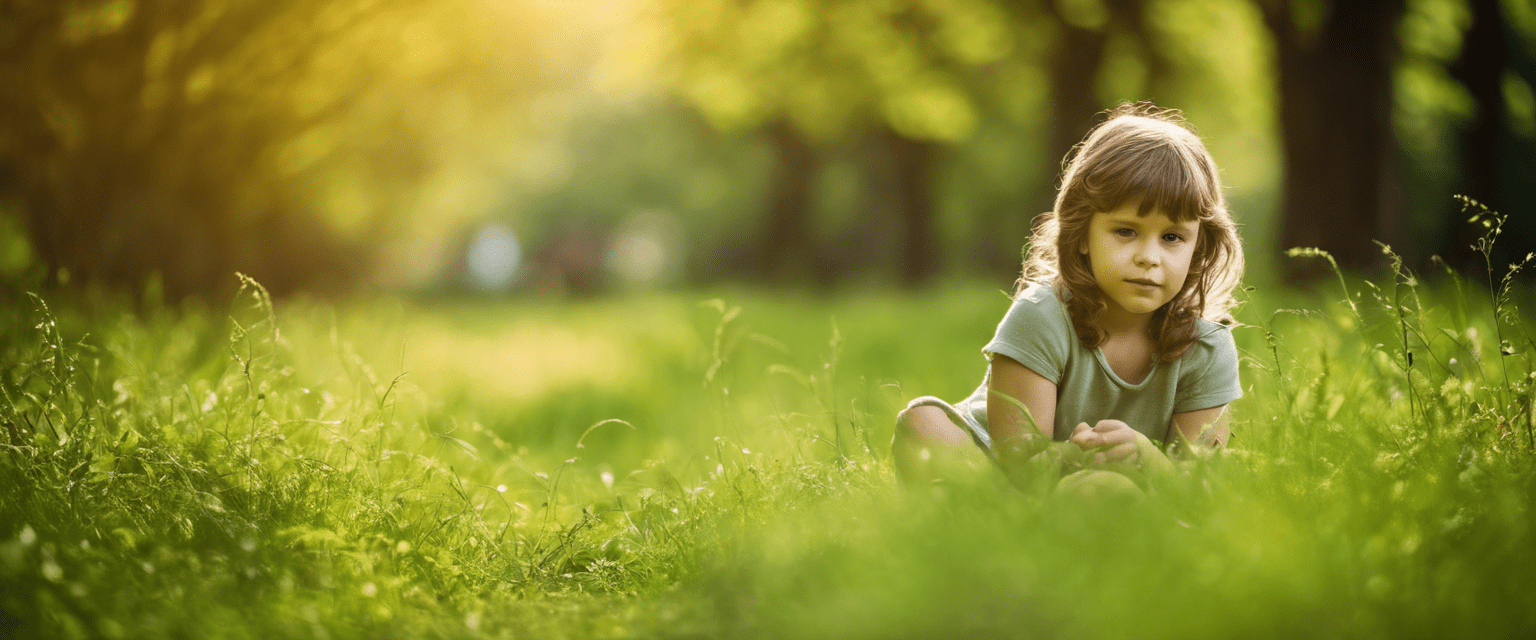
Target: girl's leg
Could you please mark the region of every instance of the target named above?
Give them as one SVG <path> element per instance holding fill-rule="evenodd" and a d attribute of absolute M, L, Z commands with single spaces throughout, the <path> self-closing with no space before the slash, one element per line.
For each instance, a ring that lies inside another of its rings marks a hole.
<path fill-rule="evenodd" d="M 943 410 L 934 406 L 921 405 L 905 409 L 898 414 L 893 445 L 893 456 L 898 477 L 908 485 L 927 484 L 940 477 L 944 468 L 958 463 L 970 466 L 986 465 L 986 456 L 975 443 L 967 431 L 953 422 Z"/>

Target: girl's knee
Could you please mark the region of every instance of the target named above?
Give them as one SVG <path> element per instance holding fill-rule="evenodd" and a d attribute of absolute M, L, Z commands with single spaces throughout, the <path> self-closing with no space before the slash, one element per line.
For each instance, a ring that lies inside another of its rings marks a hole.
<path fill-rule="evenodd" d="M 898 412 L 892 450 L 895 469 L 899 478 L 909 485 L 921 485 L 937 479 L 973 475 L 977 470 L 988 469 L 987 458 L 972 442 L 968 431 L 955 423 L 943 409 L 929 405 L 917 405 Z"/>
<path fill-rule="evenodd" d="M 905 408 L 897 414 L 896 425 L 896 438 L 931 444 L 959 445 L 969 443 L 970 439 L 966 431 L 958 425 L 940 408 L 928 404 Z"/>
<path fill-rule="evenodd" d="M 922 409 L 926 409 L 930 407 L 918 406 L 920 407 L 907 407 L 898 412 L 896 419 L 896 431 L 898 435 L 913 435 L 913 422 L 918 419 Z"/>
<path fill-rule="evenodd" d="M 907 407 L 897 413 L 895 425 L 895 437 L 898 441 L 909 440 L 921 440 L 921 429 L 916 425 L 921 419 L 922 410 L 932 408 L 920 406 L 918 407 Z"/>

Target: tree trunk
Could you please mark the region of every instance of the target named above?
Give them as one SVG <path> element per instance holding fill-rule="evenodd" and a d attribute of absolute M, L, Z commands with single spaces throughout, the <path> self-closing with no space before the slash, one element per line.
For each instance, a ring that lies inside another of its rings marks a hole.
<path fill-rule="evenodd" d="M 1498 149 L 1505 123 L 1502 77 L 1508 58 L 1508 47 L 1502 27 L 1498 0 L 1471 0 L 1472 23 L 1464 36 L 1461 56 L 1450 68 L 1450 75 L 1466 87 L 1475 102 L 1474 118 L 1462 135 L 1460 148 L 1463 172 L 1459 193 L 1472 197 L 1493 209 L 1503 211 L 1507 203 L 1500 201 Z M 1482 258 L 1471 248 L 1484 230 L 1468 223 L 1459 203 L 1446 202 L 1444 206 L 1450 211 L 1436 252 L 1451 265 L 1462 271 L 1483 269 Z"/>
<path fill-rule="evenodd" d="M 1278 54 L 1282 140 L 1285 155 L 1281 215 L 1281 249 L 1316 246 L 1331 253 L 1343 268 L 1357 270 L 1380 264 L 1380 253 L 1371 240 L 1390 242 L 1402 252 L 1400 233 L 1401 207 L 1393 160 L 1396 148 L 1392 125 L 1392 68 L 1398 54 L 1396 28 L 1403 10 L 1403 0 L 1356 0 L 1332 2 L 1316 33 L 1303 34 L 1291 16 L 1289 3 L 1263 3 L 1265 19 L 1274 35 Z M 1293 277 L 1319 276 L 1316 264 L 1292 262 L 1288 269 Z"/>
<path fill-rule="evenodd" d="M 941 265 L 939 258 L 942 250 L 936 227 L 933 192 L 933 180 L 939 148 L 938 142 L 906 138 L 885 126 L 876 131 L 871 168 L 876 174 L 870 183 L 873 192 L 869 204 L 886 213 L 878 218 L 895 224 L 897 232 L 897 274 L 900 283 L 907 288 L 917 287 L 936 275 Z"/>
<path fill-rule="evenodd" d="M 1140 3 L 1128 0 L 1113 0 L 1107 2 L 1108 22 L 1095 30 L 1067 23 L 1053 3 L 1048 3 L 1061 29 L 1058 40 L 1050 58 L 1050 108 L 1047 152 L 1053 163 L 1063 163 L 1067 155 L 1097 123 L 1094 118 L 1104 107 L 1096 93 L 1098 76 L 1103 66 L 1109 31 L 1113 29 L 1125 30 L 1147 54 L 1149 69 L 1149 87 L 1161 88 L 1170 72 L 1168 60 L 1152 46 L 1151 33 Z M 1043 203 L 1040 212 L 1052 209 L 1056 190 L 1052 187 Z M 1057 178 L 1065 164 L 1056 164 Z"/>
<path fill-rule="evenodd" d="M 1095 94 L 1095 80 L 1101 66 L 1107 38 L 1103 33 L 1070 25 L 1063 22 L 1057 46 L 1051 56 L 1051 104 L 1047 151 L 1052 162 L 1059 163 L 1093 125 L 1093 116 L 1101 109 Z M 1050 199 L 1040 211 L 1049 210 L 1054 202 L 1055 188 L 1049 190 Z M 1063 165 L 1057 164 L 1057 177 Z"/>
<path fill-rule="evenodd" d="M 770 188 L 771 192 L 765 220 L 758 239 L 757 256 L 757 271 L 761 277 L 771 280 L 782 280 L 807 272 L 813 251 L 812 226 L 812 189 L 818 165 L 816 152 L 789 121 L 779 120 L 770 126 L 768 132 L 776 157 L 776 164 Z"/>

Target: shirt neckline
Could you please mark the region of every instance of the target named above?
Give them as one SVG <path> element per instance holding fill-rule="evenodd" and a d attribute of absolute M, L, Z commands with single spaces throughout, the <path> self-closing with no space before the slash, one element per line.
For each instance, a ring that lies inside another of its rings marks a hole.
<path fill-rule="evenodd" d="M 1132 384 L 1122 379 L 1108 363 L 1102 351 L 1102 347 L 1096 347 L 1092 350 L 1099 365 L 1106 374 L 1117 384 L 1129 390 L 1139 390 L 1145 388 L 1150 382 L 1163 363 L 1159 360 L 1154 360 L 1152 368 L 1148 371 L 1140 383 Z"/>

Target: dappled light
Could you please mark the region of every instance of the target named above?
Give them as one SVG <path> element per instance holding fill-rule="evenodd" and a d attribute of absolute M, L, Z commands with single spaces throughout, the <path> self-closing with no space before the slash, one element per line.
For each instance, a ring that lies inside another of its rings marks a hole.
<path fill-rule="evenodd" d="M 474 234 L 498 224 L 519 240 L 522 274 L 490 288 L 502 292 L 604 291 L 708 283 L 735 278 L 828 284 L 875 281 L 913 285 L 938 277 L 1007 278 L 1032 216 L 1048 207 L 1063 155 L 1107 106 L 1145 99 L 1184 110 L 1221 164 L 1261 278 L 1280 266 L 1277 251 L 1301 244 L 1327 247 L 1350 269 L 1372 269 L 1372 238 L 1390 243 L 1419 267 L 1434 253 L 1462 268 L 1474 262 L 1447 197 L 1464 192 L 1504 211 L 1526 206 L 1532 189 L 1525 175 L 1491 168 L 1517 165 L 1536 143 L 1530 67 L 1533 22 L 1521 4 L 1422 0 L 1370 16 L 1396 52 L 1390 65 L 1337 72 L 1381 75 L 1380 85 L 1308 69 L 1308 56 L 1333 56 L 1335 12 L 1250 1 L 850 3 L 809 0 L 450 1 L 423 5 L 367 0 L 279 4 L 72 0 L 16 8 L 1 44 L 7 51 L 3 153 L 12 178 L 0 184 L 0 234 L 28 258 L 9 280 L 134 285 L 155 274 L 173 296 L 228 292 L 235 271 L 256 275 L 276 292 L 453 289 L 463 284 Z M 1345 120 L 1371 101 L 1343 103 L 1328 118 L 1315 110 L 1334 83 L 1378 92 L 1388 130 L 1350 147 Z M 1321 210 L 1333 221 L 1359 221 L 1355 237 L 1311 236 Z M 573 237 L 598 246 L 594 267 L 570 266 Z M 660 235 L 631 228 L 642 210 L 671 221 Z M 1526 243 L 1536 231 L 1521 218 L 1509 230 Z M 1494 47 L 1484 34 L 1498 31 L 1511 41 Z"/>

